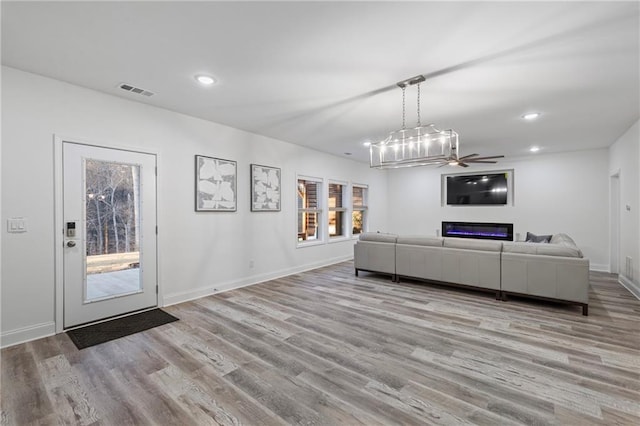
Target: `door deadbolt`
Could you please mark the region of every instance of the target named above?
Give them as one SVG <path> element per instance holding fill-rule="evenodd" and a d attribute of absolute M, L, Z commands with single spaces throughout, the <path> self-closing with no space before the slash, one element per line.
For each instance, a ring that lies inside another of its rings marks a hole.
<path fill-rule="evenodd" d="M 76 222 L 66 222 L 66 236 L 69 238 L 75 238 L 76 236 Z"/>
<path fill-rule="evenodd" d="M 71 248 L 76 246 L 76 242 L 71 240 L 72 241 L 67 241 L 66 246 L 67 244 L 67 247 Z"/>

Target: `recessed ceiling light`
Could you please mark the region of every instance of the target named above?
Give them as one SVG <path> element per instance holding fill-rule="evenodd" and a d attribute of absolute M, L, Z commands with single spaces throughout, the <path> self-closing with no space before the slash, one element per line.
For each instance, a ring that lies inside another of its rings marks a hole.
<path fill-rule="evenodd" d="M 367 141 L 363 143 L 363 146 L 367 147 L 371 146 L 371 142 L 369 141 Z"/>
<path fill-rule="evenodd" d="M 207 86 L 213 85 L 215 83 L 215 79 L 213 77 L 206 75 L 196 75 L 195 78 L 200 84 Z"/>
<path fill-rule="evenodd" d="M 540 117 L 541 115 L 541 113 L 537 112 L 531 112 L 533 113 L 528 113 L 523 115 L 522 118 L 526 120 L 534 120 Z"/>
<path fill-rule="evenodd" d="M 529 150 L 529 151 L 534 153 L 539 151 L 540 149 L 540 147 L 536 146 L 532 146 Z"/>

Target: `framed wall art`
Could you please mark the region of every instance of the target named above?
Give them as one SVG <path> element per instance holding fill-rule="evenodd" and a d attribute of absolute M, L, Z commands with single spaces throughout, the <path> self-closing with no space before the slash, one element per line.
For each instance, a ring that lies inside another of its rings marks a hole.
<path fill-rule="evenodd" d="M 197 155 L 195 157 L 196 169 L 195 167 L 196 188 L 195 211 L 236 211 L 237 207 L 237 163 L 235 161 Z"/>
<path fill-rule="evenodd" d="M 281 211 L 281 169 L 262 165 L 251 164 L 251 211 L 257 212 L 260 211 Z"/>

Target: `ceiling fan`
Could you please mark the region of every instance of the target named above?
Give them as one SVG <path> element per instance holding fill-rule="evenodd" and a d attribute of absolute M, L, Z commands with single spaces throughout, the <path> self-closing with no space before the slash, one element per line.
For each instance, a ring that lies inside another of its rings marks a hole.
<path fill-rule="evenodd" d="M 466 167 L 470 165 L 467 163 L 475 163 L 494 164 L 498 161 L 490 161 L 499 158 L 504 158 L 504 155 L 500 155 L 483 157 L 478 157 L 479 154 L 475 153 L 461 157 L 457 157 L 457 154 L 443 160 L 443 164 L 438 167 L 442 167 L 446 165 Z"/>

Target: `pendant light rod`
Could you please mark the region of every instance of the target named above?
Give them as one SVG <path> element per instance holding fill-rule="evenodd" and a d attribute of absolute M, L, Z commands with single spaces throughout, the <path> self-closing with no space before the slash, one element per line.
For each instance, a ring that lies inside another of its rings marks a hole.
<path fill-rule="evenodd" d="M 421 127 L 421 118 L 420 101 L 421 103 L 420 94 L 420 85 L 418 82 L 417 87 L 417 126 L 418 128 Z"/>

